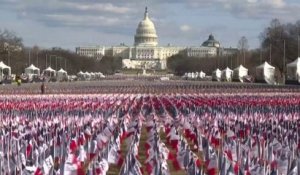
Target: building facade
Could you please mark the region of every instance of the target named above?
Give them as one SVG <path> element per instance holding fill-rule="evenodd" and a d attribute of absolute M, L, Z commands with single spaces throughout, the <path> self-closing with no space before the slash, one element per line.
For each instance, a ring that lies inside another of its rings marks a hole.
<path fill-rule="evenodd" d="M 95 58 L 100 59 L 105 55 L 105 47 L 101 46 L 93 46 L 91 47 L 77 47 L 76 50 L 76 54 L 83 56 L 91 57 Z"/>
<path fill-rule="evenodd" d="M 212 57 L 218 55 L 219 48 L 213 47 L 209 47 L 203 46 L 205 47 L 190 47 L 186 49 L 186 55 L 190 57 Z"/>
<path fill-rule="evenodd" d="M 99 46 L 100 47 L 77 47 L 76 52 L 77 54 L 86 56 L 90 57 L 101 58 L 106 55 L 109 56 L 123 57 L 123 68 L 132 69 L 167 69 L 166 62 L 168 58 L 179 53 L 183 53 L 191 57 L 212 57 L 217 56 L 223 53 L 230 54 L 232 53 L 232 50 L 226 52 L 224 48 L 222 48 L 219 42 L 215 39 L 213 35 L 209 35 L 209 37 L 201 46 L 193 47 L 178 47 L 169 45 L 167 46 L 158 46 L 158 37 L 156 31 L 155 25 L 149 17 L 148 10 L 146 6 L 143 20 L 139 22 L 134 39 L 134 46 L 126 46 L 125 44 L 121 44 L 118 46 L 107 47 L 107 48 Z"/>

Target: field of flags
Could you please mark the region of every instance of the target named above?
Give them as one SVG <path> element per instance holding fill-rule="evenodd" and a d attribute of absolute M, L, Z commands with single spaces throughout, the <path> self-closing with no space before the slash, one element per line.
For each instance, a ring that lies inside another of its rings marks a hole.
<path fill-rule="evenodd" d="M 215 89 L 206 94 L 192 85 L 186 87 L 178 82 L 176 86 L 171 84 L 167 85 L 169 91 L 159 91 L 161 85 L 157 84 L 139 93 L 127 90 L 131 87 L 124 84 L 117 86 L 88 87 L 93 93 L 82 94 L 70 91 L 66 94 L 53 93 L 42 95 L 21 91 L 12 95 L 7 87 L 7 94 L 3 94 L 5 87 L 0 97 L 0 175 L 104 175 L 108 174 L 133 175 L 145 174 L 156 175 L 177 175 L 181 174 L 198 175 L 295 175 L 300 174 L 300 131 L 300 94 L 299 89 L 294 89 L 262 87 L 244 87 L 235 92 L 230 86 L 201 85 L 202 89 Z M 61 92 L 52 85 L 48 92 Z M 118 90 L 122 93 L 109 93 L 112 87 Z M 142 87 L 131 85 L 133 89 Z M 87 89 L 83 85 L 82 92 Z M 96 93 L 100 88 L 102 93 Z"/>

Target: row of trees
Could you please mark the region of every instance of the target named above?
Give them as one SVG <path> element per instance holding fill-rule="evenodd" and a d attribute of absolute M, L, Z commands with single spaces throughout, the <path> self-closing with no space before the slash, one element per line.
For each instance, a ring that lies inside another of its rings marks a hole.
<path fill-rule="evenodd" d="M 273 19 L 270 23 L 270 25 L 263 30 L 259 36 L 261 43 L 261 48 L 249 50 L 248 41 L 246 37 L 242 37 L 238 42 L 237 48 L 238 46 L 239 52 L 235 55 L 229 56 L 224 56 L 205 58 L 200 58 L 188 57 L 184 55 L 177 55 L 169 58 L 167 64 L 168 64 L 168 68 L 176 74 L 181 75 L 186 72 L 197 71 L 201 70 L 209 73 L 218 68 L 222 69 L 227 67 L 234 68 L 241 64 L 242 64 L 249 69 L 250 73 L 254 73 L 255 67 L 267 60 L 271 64 L 276 67 L 279 72 L 280 78 L 284 80 L 286 69 L 285 71 L 286 64 L 296 59 L 300 55 L 299 45 L 300 25 L 300 21 L 293 23 L 282 24 L 278 19 Z"/>
<path fill-rule="evenodd" d="M 211 73 L 218 68 L 222 70 L 228 67 L 232 69 L 236 68 L 237 67 L 242 64 L 243 65 L 248 68 L 250 73 L 253 74 L 255 70 L 254 68 L 258 65 L 262 63 L 264 61 L 260 56 L 260 54 L 259 49 L 253 50 L 250 51 L 245 49 L 246 50 L 241 50 L 235 54 L 234 55 L 226 56 L 204 57 L 206 58 L 192 57 L 188 57 L 184 54 L 180 54 L 172 56 L 173 57 L 168 58 L 167 63 L 167 65 L 168 69 L 176 75 L 182 76 L 184 73 L 189 72 L 198 72 L 203 71 L 207 73 Z"/>
<path fill-rule="evenodd" d="M 100 60 L 83 56 L 78 55 L 75 53 L 67 50 L 59 49 L 42 49 L 37 46 L 31 48 L 27 48 L 23 46 L 22 38 L 18 37 L 15 33 L 7 30 L 0 30 L 0 61 L 12 67 L 12 72 L 18 75 L 24 72 L 24 69 L 31 64 L 33 64 L 38 67 L 42 70 L 49 66 L 55 69 L 63 68 L 70 74 L 75 74 L 80 71 L 97 72 L 101 72 L 107 74 L 112 74 L 118 70 L 122 68 L 122 59 L 118 57 L 105 56 Z"/>
<path fill-rule="evenodd" d="M 180 54 L 169 57 L 167 61 L 167 68 L 177 75 L 181 75 L 180 76 L 187 72 L 198 72 L 202 71 L 207 72 L 211 72 L 217 68 L 222 69 L 226 68 L 227 66 L 232 67 L 238 65 L 240 61 L 238 60 L 236 55 L 220 57 L 210 57 L 202 58 L 192 57 L 188 57 L 184 54 Z"/>
<path fill-rule="evenodd" d="M 271 64 L 276 66 L 279 69 L 281 77 L 284 79 L 286 71 L 286 63 L 290 62 L 294 60 L 298 57 L 299 57 L 299 45 L 300 25 L 300 21 L 295 22 L 297 23 L 291 23 L 283 24 L 277 19 L 273 19 L 275 20 L 272 20 L 269 26 L 261 33 L 260 37 L 262 44 L 262 50 L 266 52 L 263 53 L 269 53 L 269 57 L 265 56 L 270 59 L 267 61 L 271 62 Z"/>
<path fill-rule="evenodd" d="M 66 50 L 59 49 L 45 50 L 40 50 L 35 47 L 30 51 L 31 60 L 30 63 L 36 65 L 41 68 L 45 68 L 49 66 L 55 69 L 63 68 L 70 74 L 75 74 L 80 71 L 97 72 L 101 72 L 107 74 L 112 74 L 118 70 L 122 68 L 122 58 L 118 57 L 104 56 L 100 60 L 93 58 L 89 57 L 81 56 L 73 52 Z M 26 53 L 25 59 L 29 59 L 29 51 L 30 50 L 26 49 L 27 55 Z"/>

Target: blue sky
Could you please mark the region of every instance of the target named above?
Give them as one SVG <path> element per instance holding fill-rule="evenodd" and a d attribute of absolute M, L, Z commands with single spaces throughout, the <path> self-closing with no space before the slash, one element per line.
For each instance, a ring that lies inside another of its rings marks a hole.
<path fill-rule="evenodd" d="M 0 0 L 0 29 L 7 29 L 12 30 L 19 36 L 23 38 L 25 45 L 30 46 L 37 45 L 44 48 L 59 47 L 74 50 L 76 46 L 82 46 L 103 45 L 107 46 L 116 45 L 123 42 L 128 45 L 132 45 L 135 31 L 139 22 L 143 17 L 144 9 L 147 5 L 149 9 L 150 18 L 154 21 L 159 38 L 159 44 L 163 46 L 169 43 L 173 45 L 184 46 L 199 46 L 212 33 L 216 39 L 220 41 L 222 46 L 227 47 L 236 47 L 239 39 L 243 36 L 246 36 L 249 42 L 250 48 L 254 48 L 259 47 L 259 35 L 273 18 L 278 18 L 283 23 L 294 22 L 300 19 L 300 0 Z"/>

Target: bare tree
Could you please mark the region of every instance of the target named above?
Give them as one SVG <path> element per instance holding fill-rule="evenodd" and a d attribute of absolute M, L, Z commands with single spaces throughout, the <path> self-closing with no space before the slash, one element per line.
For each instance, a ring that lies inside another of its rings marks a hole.
<path fill-rule="evenodd" d="M 242 36 L 238 42 L 238 48 L 240 52 L 243 57 L 243 63 L 245 66 L 246 61 L 245 63 L 246 57 L 246 52 L 248 51 L 249 47 L 248 41 L 246 37 L 244 36 Z"/>
<path fill-rule="evenodd" d="M 269 52 L 266 54 L 270 55 L 270 63 L 275 66 L 280 72 L 280 77 L 282 81 L 284 83 L 286 69 L 285 71 L 286 63 L 287 63 L 294 60 L 298 57 L 300 52 L 299 47 L 300 24 L 300 21 L 294 22 L 296 23 L 281 24 L 279 20 L 277 19 L 273 19 L 268 27 L 261 33 L 260 37 L 262 44 L 262 48 Z"/>
<path fill-rule="evenodd" d="M 32 61 L 35 65 L 36 63 L 36 66 L 39 66 L 39 56 L 40 48 L 39 47 L 35 45 L 35 47 L 34 45 L 30 52 L 33 59 Z"/>
<path fill-rule="evenodd" d="M 6 46 L 7 48 L 8 46 L 16 50 L 21 50 L 23 47 L 22 38 L 18 37 L 14 32 L 6 30 L 0 30 L 0 49 L 4 50 Z"/>
<path fill-rule="evenodd" d="M 12 59 L 14 59 L 15 55 L 21 51 L 23 47 L 22 39 L 15 34 L 14 32 L 6 30 L 0 30 L 0 58 L 5 59 L 1 61 L 3 61 L 10 66 L 11 66 Z"/>

